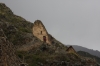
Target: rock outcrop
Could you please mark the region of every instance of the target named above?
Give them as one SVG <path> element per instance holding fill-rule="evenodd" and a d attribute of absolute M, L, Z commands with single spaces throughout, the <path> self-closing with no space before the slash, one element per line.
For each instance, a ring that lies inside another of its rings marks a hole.
<path fill-rule="evenodd" d="M 18 58 L 15 54 L 15 52 L 13 44 L 10 42 L 9 41 L 5 35 L 2 29 L 0 27 L 0 66 L 18 66 L 20 62 L 20 60 Z"/>
<path fill-rule="evenodd" d="M 50 38 L 46 29 L 45 28 L 45 27 L 40 20 L 36 20 L 33 25 L 33 35 L 40 39 L 41 41 L 45 41 L 46 43 L 51 44 Z"/>

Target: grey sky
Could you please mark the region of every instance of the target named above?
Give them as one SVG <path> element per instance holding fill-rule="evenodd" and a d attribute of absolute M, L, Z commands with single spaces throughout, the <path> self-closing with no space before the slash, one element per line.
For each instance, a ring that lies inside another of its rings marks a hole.
<path fill-rule="evenodd" d="M 5 4 L 9 7 L 10 7 L 14 14 L 21 16 L 27 20 L 31 22 L 33 22 L 38 19 L 42 21 L 46 28 L 48 32 L 58 40 L 63 43 L 67 45 L 67 44 L 78 45 L 92 49 L 100 51 L 100 25 L 100 0 L 0 0 L 0 2 L 6 3 Z"/>

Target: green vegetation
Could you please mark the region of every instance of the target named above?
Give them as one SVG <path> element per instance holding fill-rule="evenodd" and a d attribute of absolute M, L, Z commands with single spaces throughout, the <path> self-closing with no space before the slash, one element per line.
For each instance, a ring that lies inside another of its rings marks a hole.
<path fill-rule="evenodd" d="M 99 63 L 100 63 L 100 58 L 96 56 L 95 56 L 83 51 L 78 51 L 78 54 L 82 56 L 91 58 L 95 60 Z"/>
<path fill-rule="evenodd" d="M 31 29 L 33 24 L 32 23 L 27 21 L 21 17 L 19 16 L 14 15 L 12 11 L 11 12 L 10 8 L 6 7 L 6 5 L 1 3 L 0 6 L 0 25 L 4 31 L 7 37 L 7 39 L 8 37 L 10 41 L 15 45 L 23 44 L 25 40 L 24 35 L 28 33 L 32 33 L 32 30 Z M 14 26 L 13 27 L 9 29 L 10 26 Z"/>
<path fill-rule="evenodd" d="M 72 53 L 60 53 L 60 52 L 62 49 L 57 53 L 55 53 L 55 51 L 53 47 L 54 46 L 45 45 L 47 44 L 43 44 L 33 50 L 28 51 L 24 52 L 26 51 L 17 51 L 16 54 L 20 59 L 23 59 L 23 55 L 25 59 L 25 62 L 29 64 L 29 66 L 37 66 L 42 65 L 42 64 L 47 66 L 55 62 L 56 63 L 58 64 L 59 62 L 60 64 L 64 61 L 65 62 L 71 62 L 69 63 L 79 61 L 81 60 L 76 54 Z"/>
<path fill-rule="evenodd" d="M 69 62 L 70 61 L 68 57 L 65 56 L 67 55 L 63 55 L 53 54 L 51 55 L 46 52 L 42 52 L 38 54 L 31 53 L 25 52 L 17 52 L 17 54 L 21 60 L 23 57 L 23 55 L 27 64 L 28 62 L 29 66 L 39 66 L 41 64 L 49 65 L 48 64 L 50 65 L 52 62 L 57 61 L 65 61 Z"/>

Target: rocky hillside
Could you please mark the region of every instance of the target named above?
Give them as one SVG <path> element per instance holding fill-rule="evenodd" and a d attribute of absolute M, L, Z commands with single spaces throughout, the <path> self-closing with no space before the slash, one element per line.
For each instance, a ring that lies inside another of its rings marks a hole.
<path fill-rule="evenodd" d="M 7 37 L 6 37 L 4 32 L 0 27 L 0 66 L 18 66 L 21 62 L 19 58 L 15 55 L 15 49 L 12 43 L 10 42 L 9 41 Z"/>
<path fill-rule="evenodd" d="M 91 60 L 92 61 L 88 61 L 91 59 L 88 59 L 84 57 L 77 54 L 77 52 L 75 52 L 74 48 L 70 47 L 69 48 L 65 46 L 60 42 L 58 41 L 48 33 L 47 33 L 46 29 L 44 29 L 45 27 L 41 27 L 44 28 L 41 30 L 39 29 L 38 31 L 37 27 L 35 30 L 34 27 L 33 23 L 30 22 L 25 20 L 25 19 L 19 16 L 14 15 L 13 13 L 5 4 L 1 3 L 0 4 L 0 29 L 1 31 L 0 36 L 1 34 L 0 44 L 1 44 L 3 48 L 1 52 L 3 51 L 3 53 L 0 53 L 4 55 L 2 57 L 1 55 L 2 61 L 1 63 L 5 64 L 3 65 L 6 66 L 19 66 L 21 62 L 25 63 L 26 64 L 27 62 L 28 66 L 64 66 L 79 65 L 83 66 L 86 65 L 84 66 L 88 65 L 87 66 L 91 65 L 96 66 L 97 64 L 95 63 L 97 62 L 92 59 Z M 42 39 L 40 39 L 41 37 L 41 35 L 43 39 L 43 36 L 47 37 L 47 42 Z M 38 36 L 35 32 L 34 34 L 35 31 L 36 29 L 36 32 L 39 32 L 39 34 Z M 2 41 L 2 34 L 3 34 L 4 39 Z M 40 22 L 42 21 L 38 20 L 40 24 Z M 34 29 L 34 33 L 33 31 L 32 29 Z M 38 21 L 34 22 L 37 23 L 37 22 Z"/>
<path fill-rule="evenodd" d="M 96 56 L 100 57 L 100 51 L 95 50 L 86 48 L 81 46 L 73 45 L 72 45 L 76 51 L 84 51 Z M 67 44 L 67 46 L 68 46 L 68 45 Z"/>
<path fill-rule="evenodd" d="M 82 46 L 72 45 L 73 47 L 79 55 L 86 57 L 93 58 L 99 63 L 100 63 L 100 56 L 99 58 L 100 54 L 99 56 L 99 51 L 97 51 L 83 47 Z M 66 45 L 69 46 L 71 45 Z"/>
<path fill-rule="evenodd" d="M 99 63 L 100 63 L 100 58 L 96 56 L 92 55 L 87 52 L 83 51 L 78 51 L 77 53 L 81 55 L 81 56 L 93 58 L 95 60 Z"/>

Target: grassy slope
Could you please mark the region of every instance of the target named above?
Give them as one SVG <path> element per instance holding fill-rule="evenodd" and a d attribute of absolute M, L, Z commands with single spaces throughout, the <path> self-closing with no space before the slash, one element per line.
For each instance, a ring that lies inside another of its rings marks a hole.
<path fill-rule="evenodd" d="M 78 51 L 78 54 L 82 55 L 81 56 L 93 58 L 99 63 L 100 63 L 100 58 L 96 56 L 95 56 L 83 51 Z"/>
<path fill-rule="evenodd" d="M 59 64 L 63 61 L 73 63 L 80 61 L 80 58 L 74 54 L 70 53 L 71 54 L 61 53 L 60 52 L 56 53 L 55 54 L 54 49 L 49 46 L 50 47 L 47 46 L 45 50 L 43 50 L 43 46 L 41 45 L 42 46 L 38 46 L 40 47 L 36 49 L 32 51 L 32 50 L 27 52 L 19 51 L 17 53 L 18 56 L 22 59 L 24 55 L 25 60 L 29 65 L 30 66 L 38 66 L 44 64 L 42 65 L 48 66 L 53 63 L 56 62 L 56 64 L 60 63 Z"/>
<path fill-rule="evenodd" d="M 31 29 L 33 24 L 32 23 L 27 21 L 21 17 L 19 16 L 14 15 L 12 11 L 7 7 L 6 6 L 5 4 L 0 3 L 0 24 L 2 28 L 5 32 L 6 36 L 8 37 L 11 42 L 13 42 L 14 45 L 23 44 L 22 40 L 23 42 L 25 40 L 24 35 L 27 33 L 33 33 L 31 32 L 32 30 Z M 11 27 L 12 25 L 13 27 L 9 29 L 9 27 Z"/>

